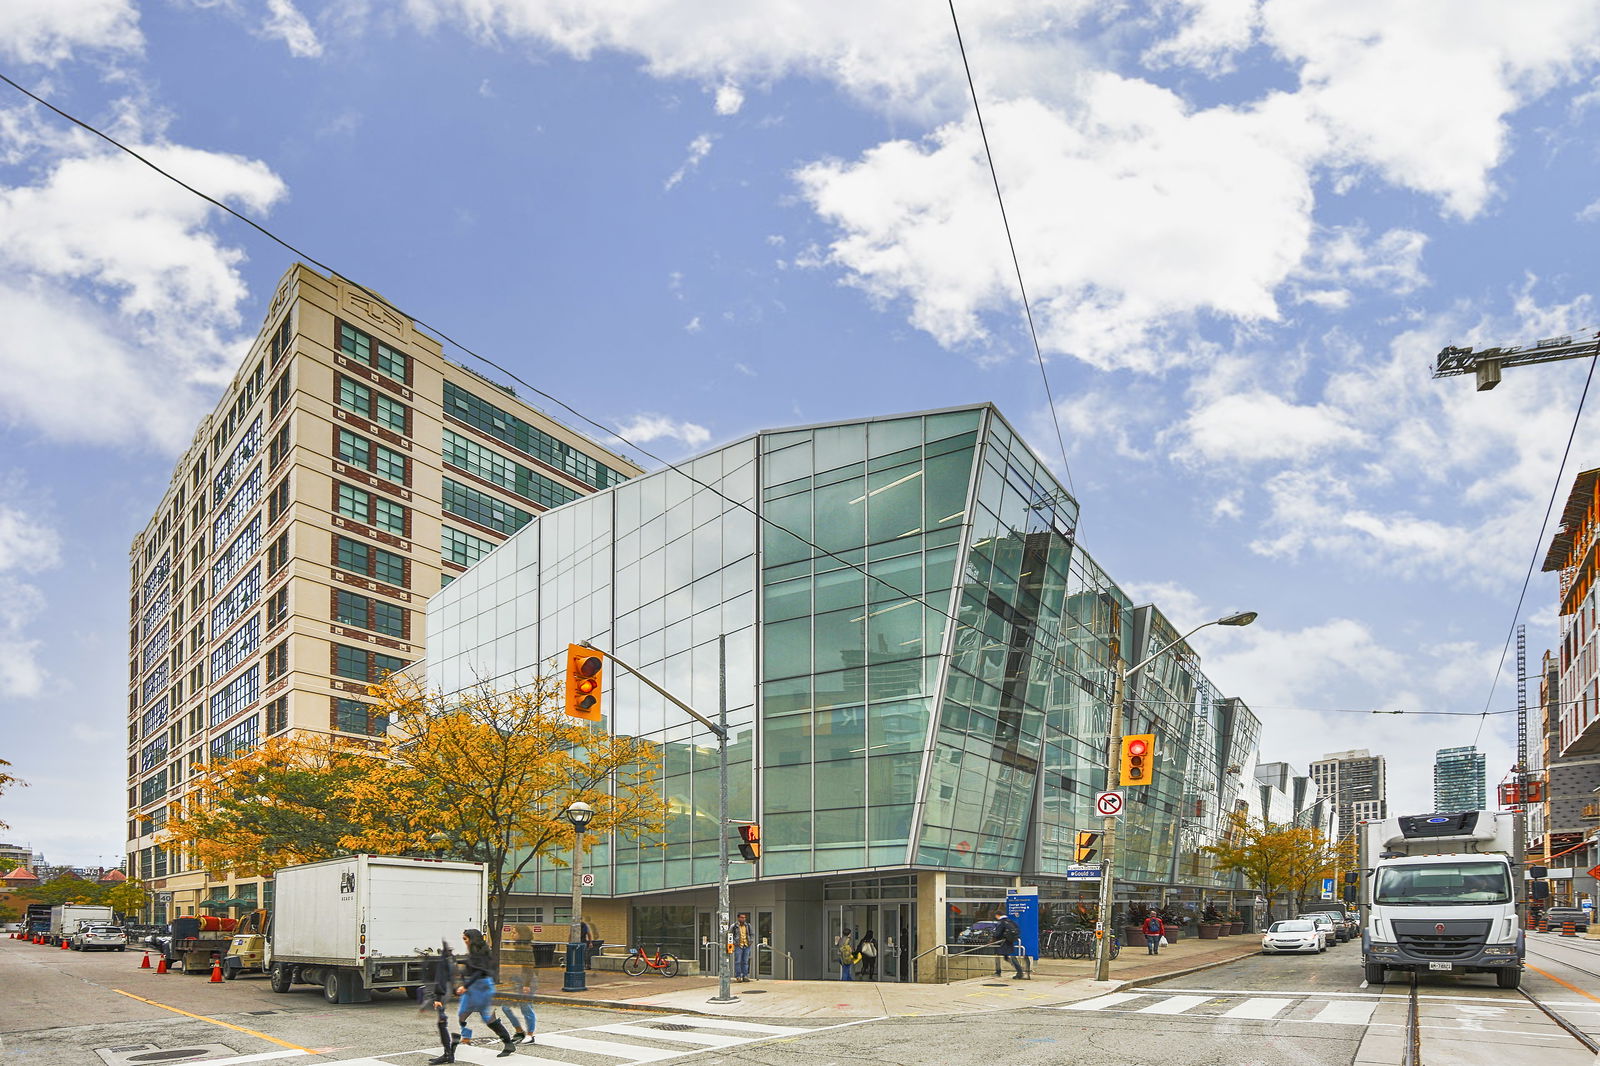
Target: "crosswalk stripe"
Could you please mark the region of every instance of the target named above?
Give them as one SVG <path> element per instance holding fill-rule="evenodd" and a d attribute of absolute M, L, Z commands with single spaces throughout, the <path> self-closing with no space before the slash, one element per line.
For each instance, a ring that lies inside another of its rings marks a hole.
<path fill-rule="evenodd" d="M 537 1036 L 539 1043 L 549 1048 L 569 1050 L 627 1060 L 631 1062 L 649 1062 L 678 1056 L 687 1053 L 681 1048 L 661 1049 L 635 1045 L 586 1039 L 563 1033 Z"/>
<path fill-rule="evenodd" d="M 455 1061 L 472 1063 L 476 1066 L 506 1066 L 507 1061 L 516 1066 L 572 1066 L 571 1062 L 564 1062 L 523 1054 L 519 1048 L 518 1053 L 504 1060 L 498 1059 L 500 1047 L 477 1047 L 463 1044 L 458 1046 L 455 1053 Z M 365 1066 L 370 1060 L 343 1060 L 338 1066 Z M 438 1055 L 439 1048 L 435 1048 L 413 1054 Z M 394 1063 L 384 1062 L 381 1066 L 398 1066 Z"/>
<path fill-rule="evenodd" d="M 1377 1006 L 1375 1001 L 1333 1001 L 1323 1007 L 1312 1020 L 1318 1022 L 1341 1024 L 1357 1024 L 1364 1025 L 1369 1022 Z"/>
<path fill-rule="evenodd" d="M 671 1031 L 645 1026 L 622 1023 L 615 1023 L 586 1027 L 585 1031 L 686 1043 L 713 1048 L 727 1048 L 751 1042 L 751 1036 L 736 1036 L 718 1033 L 703 1033 Z"/>
<path fill-rule="evenodd" d="M 1092 1011 L 1099 1010 L 1139 998 L 1145 993 L 1126 993 L 1118 992 L 1088 1000 L 1066 1005 L 1060 1009 L 1080 1011 Z"/>
<path fill-rule="evenodd" d="M 1227 1018 L 1264 1020 L 1273 1018 L 1292 1001 L 1285 999 L 1275 999 L 1260 997 L 1253 997 L 1223 1013 L 1222 1017 Z"/>
<path fill-rule="evenodd" d="M 1154 1004 L 1139 1009 L 1136 1013 L 1167 1015 L 1181 1014 L 1207 1001 L 1210 997 L 1200 996 L 1188 996 L 1177 995 L 1168 997 Z"/>
<path fill-rule="evenodd" d="M 657 1020 L 687 1024 L 700 1028 L 713 1028 L 762 1034 L 768 1036 L 785 1036 L 808 1032 L 807 1027 L 779 1026 L 716 1018 L 686 1015 L 670 1015 Z"/>

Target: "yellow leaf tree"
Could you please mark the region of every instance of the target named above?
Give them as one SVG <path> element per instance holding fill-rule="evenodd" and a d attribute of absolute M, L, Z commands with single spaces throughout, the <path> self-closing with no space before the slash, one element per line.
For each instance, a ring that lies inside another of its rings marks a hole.
<path fill-rule="evenodd" d="M 1215 857 L 1219 871 L 1242 873 L 1247 884 L 1267 900 L 1267 920 L 1272 921 L 1272 897 L 1289 889 L 1296 866 L 1297 829 L 1293 826 L 1248 817 L 1243 811 L 1235 811 L 1229 818 L 1222 841 L 1201 849 Z"/>
<path fill-rule="evenodd" d="M 28 783 L 6 772 L 5 768 L 12 766 L 7 760 L 0 759 L 0 795 L 8 789 L 18 787 L 28 787 Z M 10 828 L 8 823 L 0 820 L 0 830 L 6 830 Z"/>
<path fill-rule="evenodd" d="M 1341 869 L 1353 866 L 1352 841 L 1347 845 L 1328 838 L 1318 827 L 1285 827 L 1289 837 L 1290 849 L 1284 869 L 1282 883 L 1286 891 L 1292 894 L 1298 906 L 1304 908 L 1312 898 L 1320 903 L 1321 880 L 1335 877 L 1337 893 L 1337 874 Z M 1343 904 L 1336 901 L 1328 905 L 1343 910 Z"/>
<path fill-rule="evenodd" d="M 394 676 L 372 690 L 390 728 L 368 772 L 342 786 L 347 816 L 361 826 L 343 841 L 348 848 L 397 854 L 439 854 L 486 863 L 490 876 L 489 929 L 499 931 L 509 895 L 537 859 L 565 866 L 574 831 L 562 814 L 573 801 L 584 800 L 596 811 L 583 840 L 587 846 L 613 832 L 636 838 L 661 834 L 667 810 L 658 786 L 659 751 L 647 741 L 593 729 L 563 713 L 559 677 L 541 677 L 528 687 L 503 693 L 483 684 L 450 696 L 427 691 L 407 676 Z"/>
<path fill-rule="evenodd" d="M 245 876 L 269 875 L 280 867 L 330 858 L 347 852 L 343 841 L 361 827 L 347 818 L 341 793 L 373 765 L 373 756 L 362 743 L 319 734 L 271 737 L 258 748 L 209 765 L 185 799 L 171 807 L 159 844 L 189 854 L 199 866 L 215 872 L 232 871 Z"/>

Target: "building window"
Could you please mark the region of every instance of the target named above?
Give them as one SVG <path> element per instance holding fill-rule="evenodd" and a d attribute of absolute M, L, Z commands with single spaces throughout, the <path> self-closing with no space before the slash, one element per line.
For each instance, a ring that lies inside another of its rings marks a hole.
<path fill-rule="evenodd" d="M 268 524 L 276 523 L 281 516 L 286 513 L 289 501 L 289 491 L 288 478 L 284 477 L 274 488 L 268 496 Z"/>
<path fill-rule="evenodd" d="M 139 758 L 139 773 L 147 772 L 166 759 L 169 749 L 167 736 L 163 734 L 156 737 L 141 750 Z"/>
<path fill-rule="evenodd" d="M 210 662 L 212 679 L 221 679 L 252 654 L 259 645 L 260 633 L 260 616 L 255 614 L 212 651 Z"/>
<path fill-rule="evenodd" d="M 238 490 L 213 522 L 212 533 L 213 543 L 220 543 L 232 534 L 239 524 L 260 499 L 263 482 L 263 472 L 259 463 L 247 478 L 242 481 Z"/>
<path fill-rule="evenodd" d="M 252 715 L 212 740 L 210 746 L 210 758 L 214 761 L 228 759 L 251 750 L 257 745 L 259 738 L 259 715 Z"/>
<path fill-rule="evenodd" d="M 287 531 L 278 536 L 269 547 L 267 564 L 269 574 L 275 574 L 286 566 L 288 559 L 288 541 L 289 535 Z"/>
<path fill-rule="evenodd" d="M 407 508 L 403 505 L 356 487 L 335 482 L 335 509 L 339 514 L 356 521 L 401 536 L 407 535 Z"/>
<path fill-rule="evenodd" d="M 259 667 L 253 666 L 243 672 L 220 691 L 211 696 L 209 711 L 209 726 L 215 727 L 256 700 L 259 695 Z"/>
<path fill-rule="evenodd" d="M 267 609 L 267 624 L 269 629 L 275 627 L 287 619 L 288 613 L 288 586 L 276 590 L 269 599 Z"/>
<path fill-rule="evenodd" d="M 400 555 L 348 538 L 335 535 L 335 567 L 358 573 L 382 582 L 399 587 L 407 587 L 405 559 Z"/>
<path fill-rule="evenodd" d="M 403 485 L 408 484 L 407 459 L 398 452 L 344 429 L 338 429 L 337 434 L 337 455 L 342 462 L 368 471 L 380 477 Z"/>
<path fill-rule="evenodd" d="M 288 655 L 289 643 L 286 639 L 269 650 L 266 657 L 266 677 L 269 682 L 283 676 L 288 670 Z"/>
<path fill-rule="evenodd" d="M 409 410 L 403 403 L 356 381 L 340 376 L 338 380 L 338 402 L 341 407 L 401 435 L 407 434 Z"/>
<path fill-rule="evenodd" d="M 547 508 L 554 508 L 579 497 L 580 493 L 492 450 L 446 427 L 443 431 L 443 460 L 476 476 L 530 499 Z"/>
<path fill-rule="evenodd" d="M 334 596 L 334 619 L 341 624 L 367 629 L 395 637 L 408 637 L 405 609 L 378 599 L 342 590 L 336 590 Z"/>
<path fill-rule="evenodd" d="M 269 735 L 282 732 L 288 728 L 288 718 L 287 707 L 288 697 L 284 695 L 277 698 L 270 702 L 267 708 L 267 730 Z"/>
<path fill-rule="evenodd" d="M 394 380 L 404 383 L 409 382 L 408 363 L 407 356 L 360 330 L 341 322 L 338 326 L 338 342 L 340 350 L 346 355 Z"/>
<path fill-rule="evenodd" d="M 241 532 L 213 565 L 211 578 L 213 588 L 223 585 L 239 572 L 248 560 L 259 549 L 262 530 L 262 517 L 258 514 L 249 521 Z"/>
<path fill-rule="evenodd" d="M 289 427 L 286 423 L 274 436 L 269 446 L 269 468 L 276 469 L 286 459 L 290 449 L 290 440 Z"/>
<path fill-rule="evenodd" d="M 336 731 L 366 735 L 382 735 L 388 731 L 388 716 L 374 711 L 374 706 L 354 699 L 332 697 L 330 727 Z"/>
<path fill-rule="evenodd" d="M 446 380 L 444 384 L 444 410 L 471 427 L 506 443 L 560 471 L 597 488 L 604 488 L 627 480 L 626 476 L 606 466 L 599 461 Z"/>
<path fill-rule="evenodd" d="M 220 501 L 226 494 L 233 482 L 244 470 L 259 451 L 262 441 L 262 419 L 257 415 L 250 428 L 242 437 L 229 458 L 218 467 L 212 483 L 213 499 Z"/>
<path fill-rule="evenodd" d="M 531 521 L 532 514 L 471 487 L 444 477 L 442 492 L 442 507 L 445 512 L 474 522 L 489 529 L 510 535 Z"/>
<path fill-rule="evenodd" d="M 286 370 L 276 381 L 271 392 L 269 417 L 275 420 L 287 405 L 291 394 L 289 371 Z"/>
<path fill-rule="evenodd" d="M 290 318 L 287 314 L 284 320 L 273 334 L 270 343 L 270 358 L 272 366 L 277 366 L 288 352 L 292 338 Z"/>
<path fill-rule="evenodd" d="M 144 806 L 154 802 L 165 795 L 167 788 L 167 776 L 164 768 L 153 776 L 142 781 L 139 786 L 140 794 L 139 805 Z"/>
<path fill-rule="evenodd" d="M 441 553 L 445 560 L 464 566 L 471 566 L 495 547 L 497 542 L 487 540 L 448 526 L 441 526 Z"/>
<path fill-rule="evenodd" d="M 398 671 L 406 665 L 406 659 L 382 654 L 365 649 L 333 644 L 332 673 L 337 676 L 370 682 L 379 682 L 391 673 Z"/>
<path fill-rule="evenodd" d="M 261 586 L 261 568 L 259 564 L 250 569 L 227 593 L 211 612 L 211 629 L 213 633 L 223 633 L 233 626 L 259 598 Z M 198 626 L 190 633 L 190 651 L 197 651 L 203 641 L 204 627 Z"/>

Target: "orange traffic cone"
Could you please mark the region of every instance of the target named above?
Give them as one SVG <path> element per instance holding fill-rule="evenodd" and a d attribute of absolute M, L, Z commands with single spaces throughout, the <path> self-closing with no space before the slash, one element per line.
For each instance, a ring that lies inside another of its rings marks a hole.
<path fill-rule="evenodd" d="M 1569 937 L 1576 936 L 1575 923 L 1570 921 L 1564 923 L 1560 935 L 1564 937 Z"/>
<path fill-rule="evenodd" d="M 169 965 L 167 957 L 163 955 L 160 960 L 156 970 L 157 974 L 165 974 L 169 972 Z"/>
<path fill-rule="evenodd" d="M 208 983 L 222 983 L 223 979 L 220 959 L 213 955 L 213 965 L 210 978 Z"/>
<path fill-rule="evenodd" d="M 144 954 L 142 961 L 139 968 L 146 969 L 150 969 L 151 967 L 148 950 Z"/>
<path fill-rule="evenodd" d="M 68 950 L 70 946 L 67 940 L 64 938 L 59 942 L 60 949 L 64 950 Z"/>

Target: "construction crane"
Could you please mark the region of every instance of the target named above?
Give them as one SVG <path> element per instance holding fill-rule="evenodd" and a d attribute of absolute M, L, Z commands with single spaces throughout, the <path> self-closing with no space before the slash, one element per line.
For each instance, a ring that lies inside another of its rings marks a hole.
<path fill-rule="evenodd" d="M 1445 347 L 1438 353 L 1431 375 L 1435 378 L 1475 373 L 1477 391 L 1488 391 L 1500 383 L 1502 369 L 1506 367 L 1536 364 L 1600 354 L 1600 331 L 1582 339 L 1575 335 L 1539 339 L 1531 344 L 1488 348 L 1478 352 L 1470 347 Z"/>

